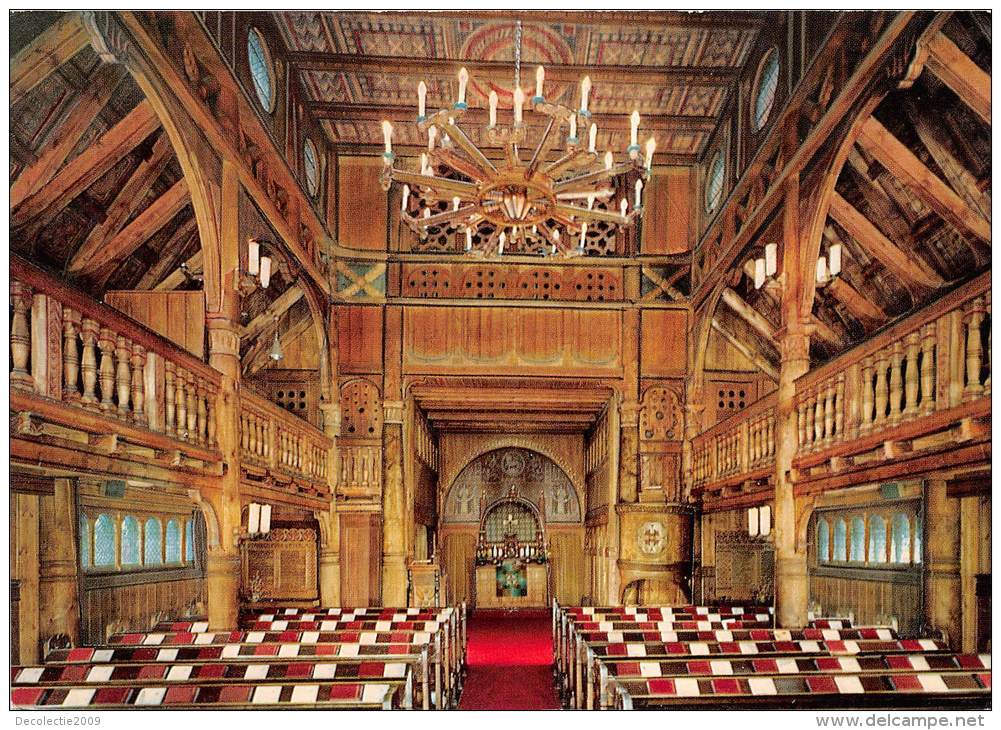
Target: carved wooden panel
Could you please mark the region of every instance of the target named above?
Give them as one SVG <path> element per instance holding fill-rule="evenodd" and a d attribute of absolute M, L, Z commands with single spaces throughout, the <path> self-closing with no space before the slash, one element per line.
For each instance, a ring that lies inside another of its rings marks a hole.
<path fill-rule="evenodd" d="M 681 400 L 677 392 L 669 387 L 656 386 L 648 388 L 643 396 L 640 414 L 640 439 L 646 441 L 682 440 L 683 436 L 683 414 Z"/>
<path fill-rule="evenodd" d="M 380 390 L 370 381 L 362 379 L 355 379 L 342 384 L 340 390 L 341 424 L 341 435 L 346 437 L 367 438 L 377 438 L 381 436 L 383 417 Z"/>
<path fill-rule="evenodd" d="M 748 536 L 746 532 L 736 531 L 716 532 L 715 539 L 715 575 L 716 579 L 715 596 L 716 600 L 742 600 L 769 603 L 774 591 L 774 549 L 772 544 L 766 541 Z"/>
<path fill-rule="evenodd" d="M 125 630 L 147 630 L 162 618 L 178 618 L 188 615 L 204 615 L 206 596 L 204 578 L 192 578 L 183 580 L 158 581 L 85 589 L 81 591 L 81 613 L 80 640 L 82 645 L 94 645 L 105 642 L 110 633 Z"/>
<path fill-rule="evenodd" d="M 621 325 L 619 312 L 597 310 L 509 309 L 474 307 L 406 307 L 404 313 L 404 370 L 409 373 L 475 372 L 510 375 L 513 370 L 543 374 L 575 375 L 617 373 L 621 367 Z"/>
<path fill-rule="evenodd" d="M 315 530 L 307 528 L 274 528 L 265 539 L 241 542 L 242 572 L 242 590 L 246 600 L 255 601 L 272 599 L 311 600 L 318 597 L 317 573 L 317 538 Z"/>
<path fill-rule="evenodd" d="M 252 380 L 255 390 L 272 402 L 282 408 L 315 426 L 320 427 L 320 413 L 319 409 L 320 391 L 318 373 L 314 371 L 279 369 L 265 369 L 257 374 Z"/>
<path fill-rule="evenodd" d="M 494 264 L 424 264 L 404 264 L 402 276 L 402 295 L 408 297 L 435 298 L 508 299 L 570 301 L 621 301 L 623 297 L 621 270 L 616 268 L 585 266 L 523 266 L 499 267 Z"/>

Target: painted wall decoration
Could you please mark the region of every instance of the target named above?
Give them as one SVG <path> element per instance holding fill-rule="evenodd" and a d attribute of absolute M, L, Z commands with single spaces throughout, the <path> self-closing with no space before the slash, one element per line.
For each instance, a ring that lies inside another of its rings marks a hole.
<path fill-rule="evenodd" d="M 579 496 L 567 475 L 555 462 L 540 453 L 527 449 L 511 447 L 493 450 L 476 458 L 461 471 L 446 494 L 443 511 L 445 523 L 477 523 L 480 518 L 480 498 L 488 505 L 512 494 L 538 505 L 544 493 L 546 523 L 580 523 L 582 511 Z"/>

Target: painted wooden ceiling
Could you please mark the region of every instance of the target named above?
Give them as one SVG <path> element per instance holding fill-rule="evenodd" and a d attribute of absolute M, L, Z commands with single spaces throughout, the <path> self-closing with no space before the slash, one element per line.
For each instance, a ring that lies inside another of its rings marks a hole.
<path fill-rule="evenodd" d="M 655 135 L 660 152 L 689 155 L 700 154 L 752 49 L 765 16 L 761 13 L 414 13 L 338 13 L 313 11 L 275 13 L 291 55 L 289 59 L 312 100 L 313 110 L 336 145 L 352 146 L 381 144 L 381 119 L 397 121 L 394 139 L 398 144 L 422 144 L 414 120 L 417 86 L 422 79 L 428 84 L 428 109 L 453 104 L 457 94 L 457 70 L 465 65 L 471 74 L 468 96 L 474 122 L 468 133 L 478 143 L 490 90 L 498 91 L 501 110 L 510 109 L 514 79 L 515 21 L 523 21 L 521 85 L 532 90 L 536 65 L 543 64 L 547 68 L 545 98 L 575 107 L 579 102 L 579 80 L 589 74 L 592 80 L 591 108 L 599 127 L 598 147 L 617 149 L 628 144 L 628 114 L 637 108 L 643 116 L 642 135 Z"/>

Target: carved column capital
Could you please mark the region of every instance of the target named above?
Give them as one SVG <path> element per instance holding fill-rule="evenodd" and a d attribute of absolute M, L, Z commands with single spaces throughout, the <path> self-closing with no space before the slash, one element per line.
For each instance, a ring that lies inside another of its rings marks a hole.
<path fill-rule="evenodd" d="M 91 37 L 91 43 L 101 60 L 107 63 L 125 63 L 132 44 L 131 38 L 115 12 L 107 11 L 85 11 L 80 13 L 83 26 Z"/>
<path fill-rule="evenodd" d="M 236 323 L 226 317 L 207 315 L 206 324 L 208 330 L 209 352 L 213 355 L 225 355 L 239 357 L 240 337 Z"/>
<path fill-rule="evenodd" d="M 383 419 L 384 425 L 395 424 L 402 424 L 405 410 L 405 401 L 391 401 L 387 400 L 383 402 L 384 415 Z"/>
<path fill-rule="evenodd" d="M 620 427 L 624 429 L 629 428 L 634 428 L 638 426 L 639 416 L 641 408 L 640 404 L 636 402 L 625 402 L 619 405 Z"/>

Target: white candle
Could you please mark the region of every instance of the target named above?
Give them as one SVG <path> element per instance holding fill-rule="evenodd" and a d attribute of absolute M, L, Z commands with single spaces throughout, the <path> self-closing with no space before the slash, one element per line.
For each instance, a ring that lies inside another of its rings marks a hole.
<path fill-rule="evenodd" d="M 577 114 L 572 114 L 570 118 L 569 133 L 569 137 L 572 139 L 576 139 L 577 135 Z"/>
<path fill-rule="evenodd" d="M 524 98 L 524 91 L 520 88 L 516 88 L 513 95 L 514 115 L 514 124 L 520 124 L 522 121 Z"/>
<path fill-rule="evenodd" d="M 458 73 L 459 88 L 458 93 L 458 104 L 465 104 L 466 89 L 469 77 L 468 71 L 463 66 Z"/>
<path fill-rule="evenodd" d="M 613 153 L 609 149 L 605 154 L 604 162 L 606 170 L 610 170 L 613 165 Z"/>
<path fill-rule="evenodd" d="M 260 244 L 256 241 L 251 239 L 248 243 L 248 271 L 250 275 L 257 275 L 259 271 L 260 257 Z"/>
<path fill-rule="evenodd" d="M 387 120 L 382 121 L 382 127 L 384 138 L 385 152 L 387 155 L 392 153 L 392 143 L 391 139 L 392 135 L 392 124 Z"/>
<path fill-rule="evenodd" d="M 842 248 L 841 244 L 834 244 L 830 246 L 829 253 L 829 271 L 832 276 L 837 276 L 841 271 Z"/>
<path fill-rule="evenodd" d="M 261 506 L 257 503 L 250 503 L 248 507 L 248 533 L 255 536 L 260 530 L 260 512 Z"/>
<path fill-rule="evenodd" d="M 637 180 L 635 186 L 635 197 L 634 208 L 641 208 L 641 198 L 643 185 L 642 180 Z"/>
<path fill-rule="evenodd" d="M 595 196 L 592 194 L 587 196 L 587 206 L 588 210 L 592 210 L 594 205 L 595 200 Z"/>
<path fill-rule="evenodd" d="M 535 96 L 541 98 L 543 97 L 543 88 L 545 72 L 543 66 L 539 65 L 536 70 L 536 81 Z"/>
<path fill-rule="evenodd" d="M 426 104 L 427 86 L 423 79 L 418 86 L 418 116 L 422 118 L 426 116 Z"/>
<path fill-rule="evenodd" d="M 425 153 L 421 153 L 420 159 L 421 167 L 421 175 L 428 175 L 428 155 Z"/>
<path fill-rule="evenodd" d="M 260 507 L 260 533 L 266 534 L 270 532 L 271 514 L 271 505 L 265 504 Z"/>
<path fill-rule="evenodd" d="M 755 289 L 760 289 L 763 285 L 765 281 L 766 275 L 765 271 L 766 267 L 766 263 L 764 258 L 759 258 L 754 261 L 754 285 Z"/>
<path fill-rule="evenodd" d="M 638 135 L 638 129 L 640 121 L 640 116 L 638 110 L 634 110 L 630 117 L 630 145 L 635 147 L 638 143 L 637 141 Z"/>
<path fill-rule="evenodd" d="M 581 111 L 586 113 L 588 110 L 588 100 L 591 89 L 591 81 L 588 75 L 581 80 Z"/>
<path fill-rule="evenodd" d="M 620 199 L 620 214 L 624 217 L 626 216 L 628 205 L 627 201 L 625 197 Z"/>
<path fill-rule="evenodd" d="M 471 250 L 472 244 L 472 231 L 468 227 L 465 231 L 465 238 L 466 240 L 465 245 L 465 249 L 467 252 Z"/>
<path fill-rule="evenodd" d="M 587 230 L 587 222 L 582 223 L 580 239 L 579 248 L 583 250 L 585 246 L 585 242 Z"/>
<path fill-rule="evenodd" d="M 770 243 L 765 246 L 765 257 L 766 265 L 765 270 L 768 277 L 776 274 L 777 270 L 777 243 Z"/>
<path fill-rule="evenodd" d="M 437 127 L 430 127 L 428 130 L 428 152 L 433 151 L 438 132 Z"/>
<path fill-rule="evenodd" d="M 453 211 L 457 211 L 459 208 L 460 202 L 460 198 L 458 197 L 453 197 L 452 201 L 453 205 Z"/>
<path fill-rule="evenodd" d="M 496 126 L 498 101 L 498 96 L 496 90 L 491 90 L 489 97 L 489 126 L 492 127 Z"/>
<path fill-rule="evenodd" d="M 828 278 L 828 270 L 826 257 L 820 256 L 817 261 L 816 268 L 816 279 L 817 283 L 825 283 Z"/>
<path fill-rule="evenodd" d="M 425 208 L 424 210 L 423 217 L 428 220 L 431 216 L 431 211 L 429 208 Z"/>
<path fill-rule="evenodd" d="M 506 235 L 504 231 L 501 231 L 499 238 L 499 244 L 498 253 L 503 255 L 506 239 Z"/>
<path fill-rule="evenodd" d="M 272 261 L 270 257 L 265 256 L 260 259 L 260 279 L 261 287 L 265 289 L 268 288 L 270 281 Z"/>
<path fill-rule="evenodd" d="M 656 148 L 656 139 L 652 136 L 646 141 L 645 148 L 646 166 L 649 171 L 651 169 L 654 155 Z"/>
<path fill-rule="evenodd" d="M 403 190 L 402 200 L 401 207 L 401 213 L 406 214 L 408 206 L 410 191 L 409 185 L 404 185 Z"/>
<path fill-rule="evenodd" d="M 597 128 L 595 123 L 591 123 L 589 130 L 589 152 L 595 153 Z"/>

